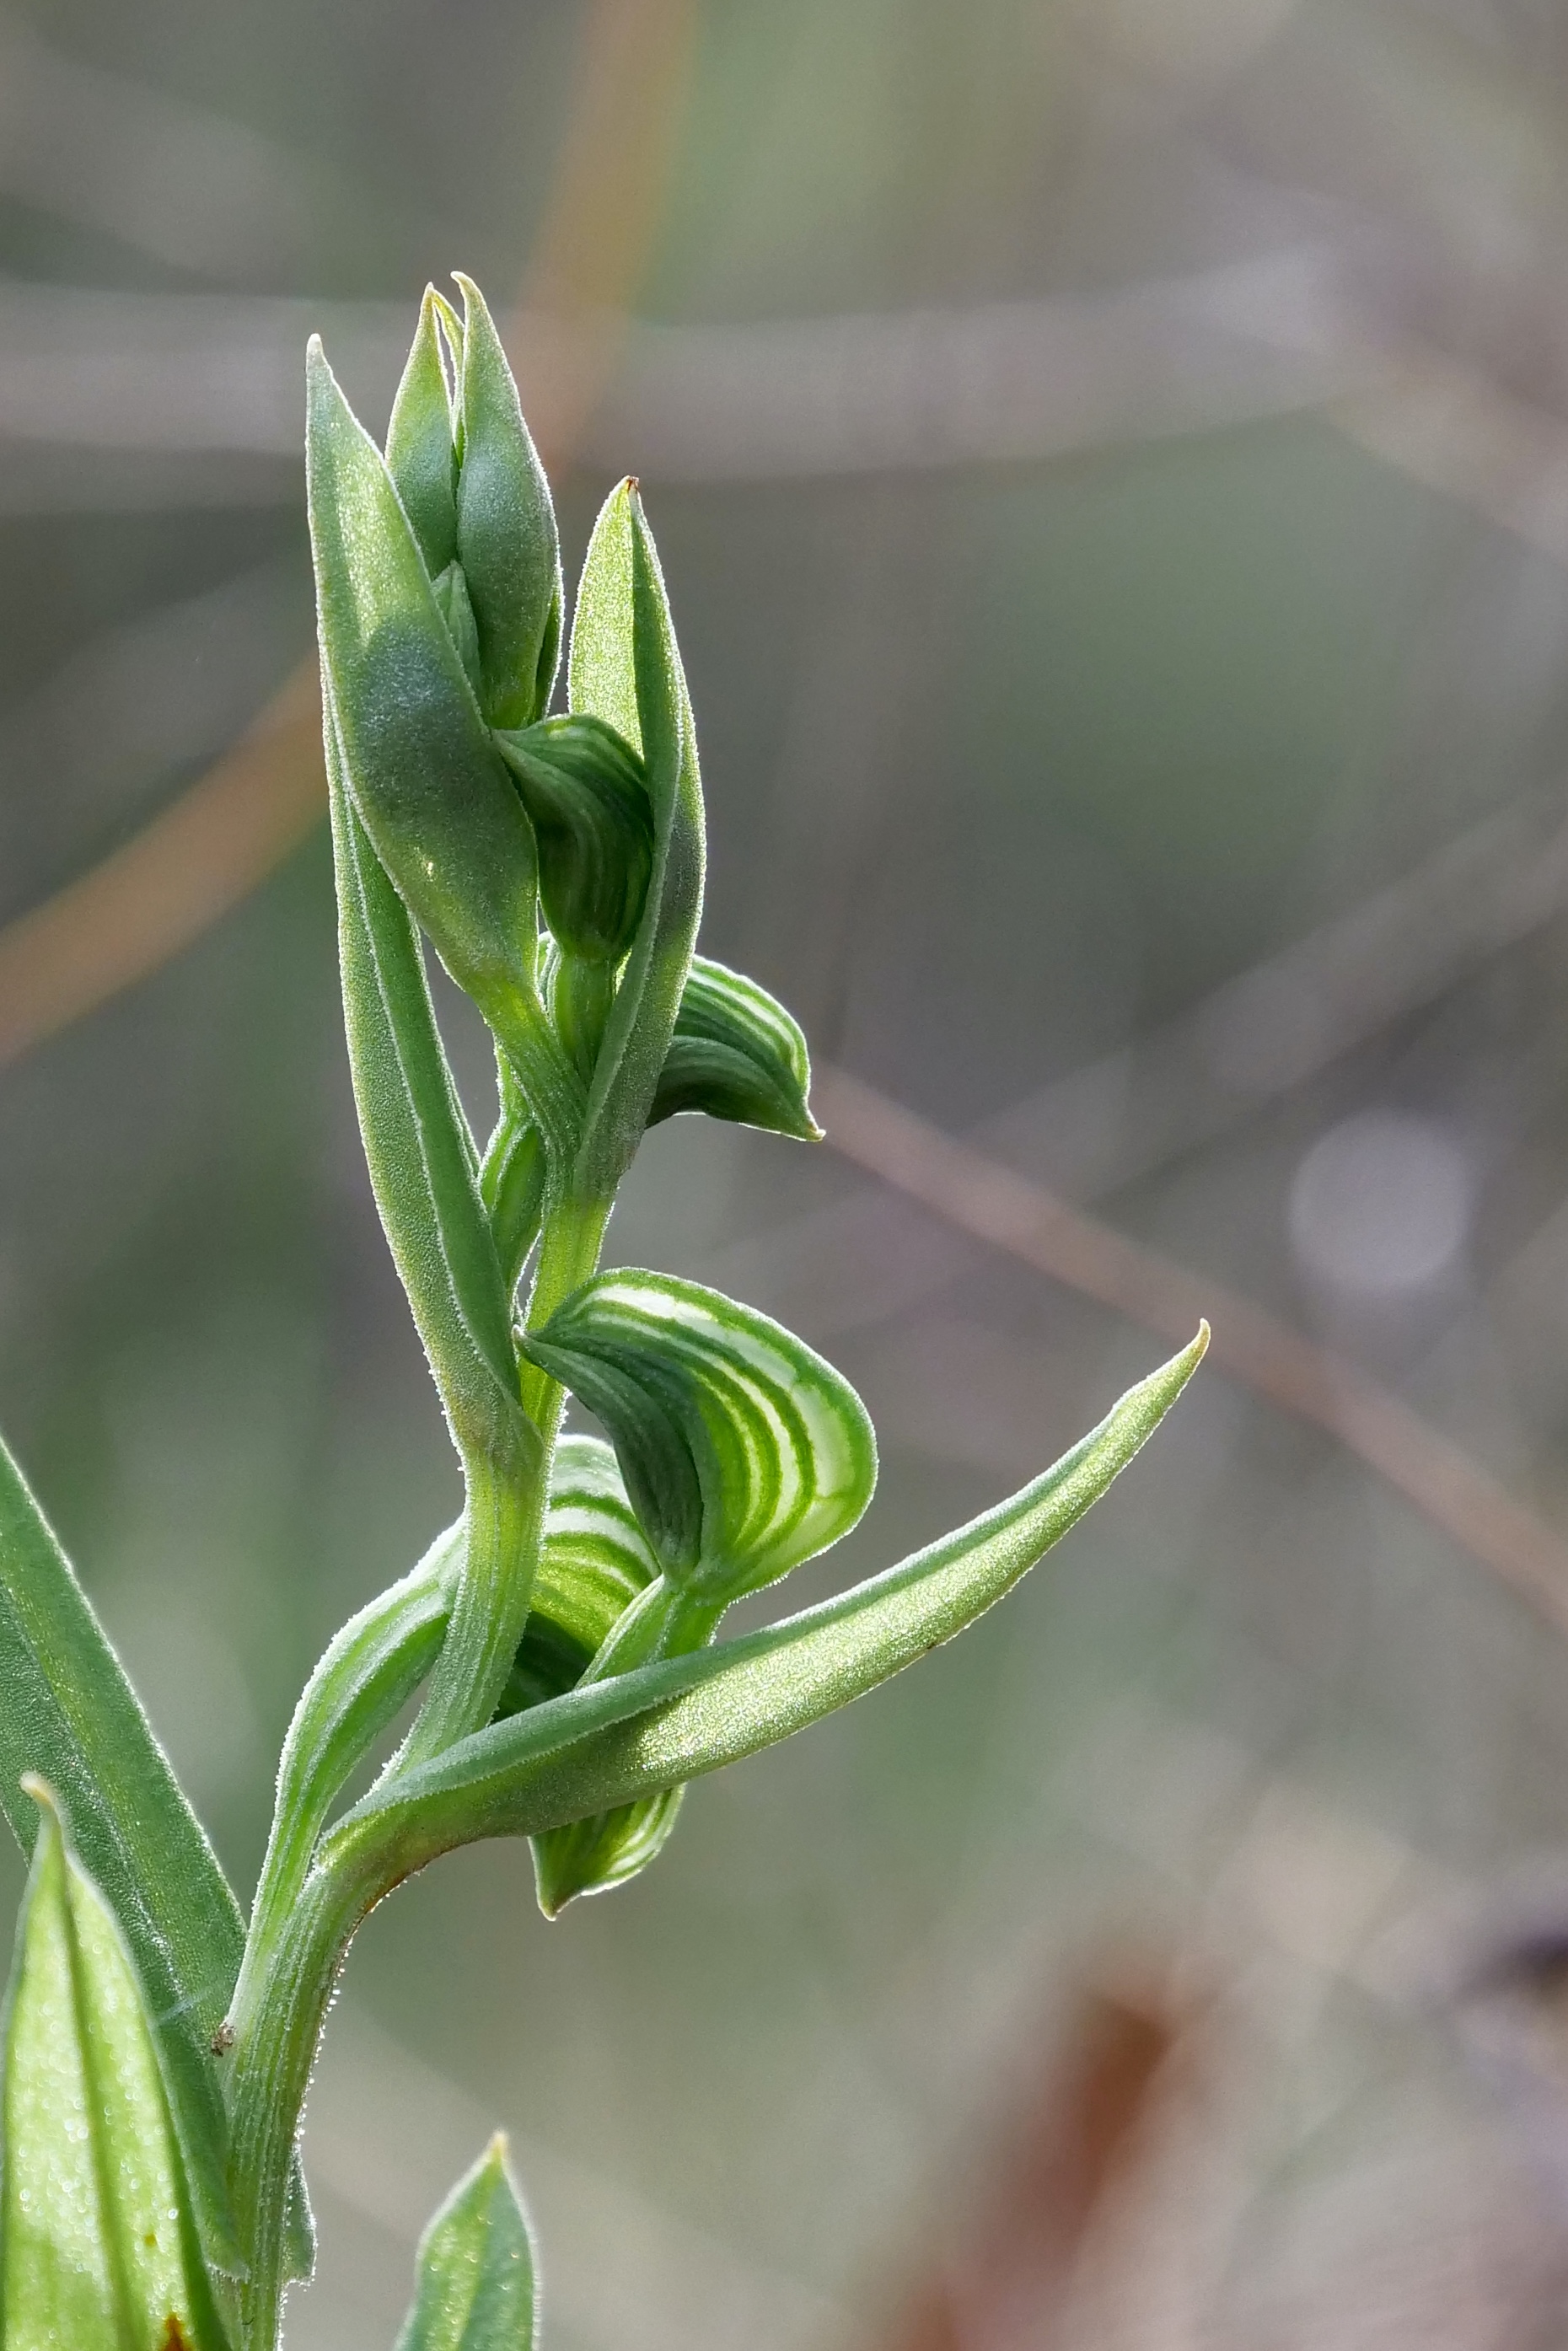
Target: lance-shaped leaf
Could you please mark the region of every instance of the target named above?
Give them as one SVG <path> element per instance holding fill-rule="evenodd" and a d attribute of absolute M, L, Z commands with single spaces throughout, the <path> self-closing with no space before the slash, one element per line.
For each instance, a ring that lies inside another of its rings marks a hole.
<path fill-rule="evenodd" d="M 508 1292 L 478 1186 L 474 1150 L 434 1021 L 422 953 L 408 914 L 369 841 L 347 794 L 334 701 L 328 695 L 325 730 L 340 917 L 340 954 L 350 1067 L 364 1147 L 382 1221 L 459 1450 L 496 1450 L 512 1441 L 520 1416 L 508 1323 Z"/>
<path fill-rule="evenodd" d="M 416 538 L 426 570 L 433 580 L 453 564 L 457 553 L 457 460 L 447 356 L 441 346 L 444 327 L 450 336 L 456 324 L 448 307 L 432 286 L 426 287 L 417 329 L 392 407 L 386 445 L 387 466 Z M 455 354 L 462 346 L 459 328 L 448 347 Z"/>
<path fill-rule="evenodd" d="M 809 1108 L 810 1062 L 805 1037 L 791 1016 L 757 983 L 709 959 L 694 957 L 649 1118 L 650 1126 L 682 1112 L 695 1112 L 813 1142 L 822 1137 Z"/>
<path fill-rule="evenodd" d="M 627 743 L 601 720 L 580 713 L 545 720 L 527 729 L 497 733 L 495 739 L 517 783 L 538 841 L 541 901 L 551 933 L 565 953 L 598 963 L 617 964 L 630 947 L 645 902 L 653 858 L 653 819 L 641 760 Z"/>
<path fill-rule="evenodd" d="M 89 1604 L 15 1461 L 0 1445 L 0 1805 L 25 1854 L 32 1852 L 38 1831 L 38 1807 L 19 1792 L 24 1773 L 42 1773 L 69 1807 L 80 1852 L 120 1922 L 156 2016 L 159 2053 L 179 2130 L 190 2187 L 208 2260 L 237 2275 L 243 2269 L 224 2179 L 225 2121 L 221 2086 L 209 2043 L 223 2017 L 240 1963 L 245 1930 L 237 1903 Z M 298 2274 L 308 2273 L 312 2257 L 308 2208 L 300 2185 L 294 2257 Z"/>
<path fill-rule="evenodd" d="M 344 782 L 380 860 L 455 980 L 473 998 L 508 1052 L 544 1129 L 563 1152 L 575 1135 L 581 1090 L 549 1028 L 537 990 L 537 864 L 531 827 L 483 719 L 402 504 L 379 451 L 350 412 L 314 338 L 308 353 L 308 479 L 326 701 L 332 706 Z"/>
<path fill-rule="evenodd" d="M 648 1271 L 626 1270 L 594 1277 L 523 1343 L 529 1358 L 562 1383 L 601 1419 L 614 1444 L 633 1506 L 670 1584 L 722 1605 L 772 1581 L 841 1538 L 859 1520 L 874 1490 L 877 1454 L 871 1423 L 855 1392 L 825 1360 L 770 1319 L 700 1285 Z"/>
<path fill-rule="evenodd" d="M 470 279 L 457 274 L 465 308 L 459 395 L 460 431 L 456 551 L 465 575 L 477 627 L 485 714 L 498 727 L 527 727 L 547 709 L 559 658 L 562 588 L 559 540 L 548 483 L 521 413 L 516 385 L 484 298 Z"/>
<path fill-rule="evenodd" d="M 771 1745 L 859 1698 L 962 1630 L 1001 1597 L 1078 1521 L 1152 1435 L 1199 1363 L 1209 1337 L 1206 1323 L 1188 1347 L 1123 1396 L 1105 1419 L 1052 1468 L 1009 1499 L 884 1573 L 793 1618 L 711 1648 L 597 1681 L 474 1734 L 430 1762 L 382 1784 L 346 1815 L 324 1850 L 323 1865 L 360 1886 L 366 1900 L 441 1853 L 489 1835 L 536 1834 L 695 1778 Z"/>
<path fill-rule="evenodd" d="M 531 2237 L 524 2210 L 507 2168 L 506 2140 L 498 2134 L 486 2153 L 460 2182 L 429 2224 L 418 2246 L 415 2300 L 397 2341 L 396 2351 L 533 2351 L 537 2339 L 537 2295 Z"/>
<path fill-rule="evenodd" d="M 68 1847 L 47 1786 L 31 1776 L 26 1784 L 44 1810 L 19 1926 L 6 2016 L 4 2095 L 4 2187 L 0 2222 L 0 2340 L 11 2351 L 222 2351 L 225 2339 L 201 2254 L 190 2196 L 141 1985 L 109 1907 Z"/>
<path fill-rule="evenodd" d="M 588 550 L 573 621 L 570 669 L 570 708 L 604 720 L 641 758 L 653 814 L 654 851 L 644 910 L 597 1054 L 574 1182 L 582 1197 L 611 1198 L 643 1133 L 670 1043 L 700 919 L 705 861 L 703 807 L 691 711 L 658 559 L 633 481 L 614 490 L 599 517 Z"/>

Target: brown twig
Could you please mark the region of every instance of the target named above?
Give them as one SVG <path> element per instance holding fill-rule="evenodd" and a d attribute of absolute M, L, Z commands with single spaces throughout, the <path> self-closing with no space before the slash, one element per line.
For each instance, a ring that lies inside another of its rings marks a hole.
<path fill-rule="evenodd" d="M 885 2351 L 1013 2351 L 1025 2343 L 1043 2347 L 1057 2336 L 1080 2263 L 1123 2180 L 1135 2169 L 1177 2055 L 1190 2037 L 1195 2017 L 1161 1989 L 1130 1989 L 1110 1980 L 1082 1987 L 1057 2050 L 1022 2105 L 1002 2122 L 977 2210 L 923 2276 L 884 2341 Z"/>
<path fill-rule="evenodd" d="M 1320 1346 L 1220 1283 L 1191 1273 L 944 1132 L 840 1069 L 821 1069 L 814 1075 L 814 1105 L 838 1153 L 960 1228 L 1176 1343 L 1184 1343 L 1205 1316 L 1213 1327 L 1208 1362 L 1287 1412 L 1333 1435 L 1408 1499 L 1427 1518 L 1530 1602 L 1560 1630 L 1568 1631 L 1568 1549 L 1545 1523 L 1358 1366 Z"/>

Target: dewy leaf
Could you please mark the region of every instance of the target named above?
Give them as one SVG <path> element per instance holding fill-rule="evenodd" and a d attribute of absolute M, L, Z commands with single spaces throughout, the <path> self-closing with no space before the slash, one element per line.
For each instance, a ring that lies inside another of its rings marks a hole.
<path fill-rule="evenodd" d="M 594 1277 L 573 1293 L 541 1329 L 525 1335 L 525 1352 L 601 1418 L 614 1444 L 633 1506 L 671 1584 L 722 1605 L 776 1579 L 841 1538 L 859 1520 L 874 1490 L 877 1450 L 870 1420 L 855 1392 L 825 1360 L 770 1319 L 698 1284 L 648 1271 L 623 1270 Z"/>
<path fill-rule="evenodd" d="M 810 1061 L 805 1037 L 789 1012 L 755 982 L 711 960 L 694 956 L 648 1121 L 650 1126 L 682 1112 L 695 1112 L 810 1141 L 822 1139 L 809 1107 Z"/>
<path fill-rule="evenodd" d="M 327 1865 L 361 1873 L 371 1894 L 454 1847 L 490 1835 L 538 1834 L 713 1771 L 778 1741 L 860 1697 L 956 1635 L 1007 1593 L 1085 1513 L 1154 1432 L 1200 1361 L 1209 1335 L 1204 1324 L 1190 1346 L 1123 1396 L 1105 1419 L 1051 1468 L 1009 1499 L 892 1570 L 802 1614 L 743 1638 L 591 1684 L 471 1736 L 432 1761 L 374 1792 L 345 1817 L 327 1846 Z"/>
<path fill-rule="evenodd" d="M 459 393 L 462 444 L 457 486 L 457 556 L 464 569 L 477 625 L 486 715 L 497 727 L 526 727 L 545 713 L 553 684 L 559 652 L 562 588 L 558 534 L 548 483 L 521 413 L 516 384 L 483 296 L 469 278 L 457 274 L 465 305 L 464 347 Z"/>
<path fill-rule="evenodd" d="M 380 860 L 455 980 L 473 998 L 507 1050 L 544 1130 L 563 1154 L 575 1144 L 582 1089 L 549 1029 L 537 988 L 537 864 L 531 828 L 477 705 L 404 511 L 379 451 L 352 415 L 314 338 L 308 353 L 308 472 L 325 698 L 332 708 L 344 782 Z"/>
<path fill-rule="evenodd" d="M 19 1925 L 5 2031 L 3 2201 L 0 2205 L 0 2338 L 11 2351 L 221 2351 L 225 2341 L 199 2248 L 193 2215 L 141 1985 L 107 1904 L 69 1849 L 48 1788 L 30 1776 L 26 1785 L 44 1811 Z"/>
<path fill-rule="evenodd" d="M 40 1772 L 68 1805 L 79 1850 L 121 1925 L 154 2014 L 160 2055 L 208 2261 L 236 2274 L 243 2269 L 224 2184 L 225 2116 L 211 2037 L 220 2024 L 240 1965 L 245 1928 L 236 1901 L 85 1595 L 14 1460 L 0 1445 L 0 1804 L 25 1853 L 32 1852 L 38 1829 L 38 1808 L 19 1792 L 24 1773 Z M 300 2189 L 301 2263 L 309 2268 L 308 2216 Z"/>
<path fill-rule="evenodd" d="M 527 2219 L 506 2162 L 506 2141 L 498 2134 L 479 2161 L 460 2182 L 429 2224 L 418 2248 L 415 2299 L 396 2344 L 396 2351 L 533 2351 L 537 2339 L 536 2286 L 532 2243 Z"/>
<path fill-rule="evenodd" d="M 668 1050 L 700 921 L 705 857 L 703 810 L 693 720 L 658 560 L 634 483 L 627 480 L 607 499 L 591 539 L 574 614 L 570 666 L 570 709 L 604 720 L 641 758 L 653 818 L 653 860 L 643 913 L 597 1056 L 574 1182 L 580 1196 L 610 1199 L 636 1151 Z"/>
<path fill-rule="evenodd" d="M 541 901 L 552 935 L 567 953 L 596 962 L 617 964 L 632 945 L 645 902 L 653 858 L 652 816 L 641 759 L 610 726 L 583 713 L 549 718 L 524 730 L 497 733 L 495 739 L 516 781 L 538 841 Z"/>
<path fill-rule="evenodd" d="M 492 1449 L 520 1412 L 508 1322 L 508 1293 L 478 1187 L 471 1144 L 434 1020 L 423 959 L 409 914 L 369 843 L 345 788 L 334 705 L 328 696 L 325 730 L 340 915 L 340 949 L 349 1052 L 364 1146 L 382 1220 L 459 1449 Z"/>
<path fill-rule="evenodd" d="M 419 545 L 427 573 L 434 580 L 453 563 L 457 552 L 457 459 L 447 370 L 441 345 L 441 311 L 444 308 L 434 287 L 426 287 L 419 323 L 392 408 L 386 445 L 386 464 Z"/>

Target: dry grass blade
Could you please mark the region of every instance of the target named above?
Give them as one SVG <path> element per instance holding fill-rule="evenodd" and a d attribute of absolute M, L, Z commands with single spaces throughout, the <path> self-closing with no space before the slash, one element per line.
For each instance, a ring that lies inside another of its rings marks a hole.
<path fill-rule="evenodd" d="M 926 1122 L 842 1071 L 823 1069 L 814 1076 L 813 1099 L 831 1145 L 847 1158 L 956 1227 L 1174 1342 L 1183 1342 L 1204 1316 L 1212 1323 L 1210 1363 L 1288 1413 L 1333 1435 L 1408 1499 L 1429 1520 L 1532 1604 L 1558 1630 L 1568 1631 L 1568 1546 L 1486 1472 L 1354 1364 L 1325 1350 L 1217 1281 L 1196 1276 Z"/>

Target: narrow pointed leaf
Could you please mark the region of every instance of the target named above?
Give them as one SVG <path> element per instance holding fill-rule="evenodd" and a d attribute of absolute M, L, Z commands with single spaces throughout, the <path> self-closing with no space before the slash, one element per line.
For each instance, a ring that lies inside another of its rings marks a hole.
<path fill-rule="evenodd" d="M 575 1133 L 580 1089 L 548 1027 L 537 987 L 537 875 L 532 830 L 479 711 L 406 516 L 379 451 L 350 412 L 315 340 L 308 356 L 308 475 L 325 696 L 334 708 L 343 779 L 377 855 L 457 983 L 471 996 L 511 1055 L 538 1113 L 562 1142 Z"/>
<path fill-rule="evenodd" d="M 44 1812 L 21 1917 L 7 2006 L 4 2095 L 4 2185 L 0 2209 L 0 2340 L 13 2351 L 224 2351 L 225 2339 L 202 2259 L 185 2175 L 141 1985 L 108 1905 L 68 1848 L 45 1783 L 28 1779 Z"/>
<path fill-rule="evenodd" d="M 642 759 L 653 820 L 653 858 L 643 913 L 597 1057 L 574 1182 L 583 1197 L 610 1198 L 642 1138 L 671 1040 L 700 919 L 705 861 L 703 807 L 690 706 L 656 552 L 633 482 L 616 488 L 601 511 L 590 543 L 573 620 L 570 670 L 570 709 L 602 719 Z"/>
<path fill-rule="evenodd" d="M 461 2180 L 428 2226 L 418 2249 L 415 2300 L 397 2341 L 396 2351 L 534 2351 L 537 2336 L 535 2266 L 529 2226 L 506 2162 L 506 2142 L 499 2135 L 471 2171 Z"/>
<path fill-rule="evenodd" d="M 436 1028 L 421 951 L 409 914 L 369 843 L 346 790 L 334 704 L 327 698 L 326 739 L 340 914 L 340 950 L 349 1052 L 364 1146 L 384 1230 L 459 1449 L 494 1449 L 510 1440 L 520 1416 L 508 1324 L 508 1294 L 476 1180 L 473 1150 Z"/>
<path fill-rule="evenodd" d="M 434 289 L 427 287 L 416 332 L 393 404 L 386 444 L 386 464 L 417 541 L 427 572 L 433 580 L 453 563 L 457 552 L 457 457 L 446 366 L 441 345 L 440 309 Z"/>
<path fill-rule="evenodd" d="M 372 1886 L 392 1883 L 444 1850 L 492 1834 L 535 1834 L 694 1778 L 779 1741 L 867 1692 L 959 1632 L 1006 1593 L 1082 1516 L 1151 1436 L 1197 1367 L 1208 1340 L 1206 1324 L 1189 1347 L 1127 1393 L 1097 1428 L 1021 1492 L 894 1568 L 824 1604 L 747 1637 L 586 1686 L 474 1735 L 432 1762 L 379 1789 L 346 1816 L 328 1845 L 329 1862 L 363 1874 Z"/>
<path fill-rule="evenodd" d="M 842 1537 L 859 1520 L 874 1490 L 877 1451 L 870 1420 L 855 1392 L 826 1361 L 769 1318 L 700 1285 L 649 1271 L 625 1270 L 596 1277 L 580 1287 L 543 1327 L 524 1338 L 527 1354 L 598 1414 L 613 1441 L 633 1506 L 670 1583 L 724 1604 L 774 1580 Z"/>
<path fill-rule="evenodd" d="M 684 1112 L 695 1112 L 813 1142 L 822 1137 L 809 1108 L 810 1064 L 806 1039 L 788 1011 L 756 983 L 706 958 L 694 957 L 649 1118 L 650 1125 Z"/>
<path fill-rule="evenodd" d="M 515 381 L 484 298 L 470 278 L 457 275 L 465 307 L 461 391 L 462 454 L 457 486 L 457 553 L 466 577 L 477 626 L 486 715 L 498 727 L 528 726 L 547 709 L 558 657 L 562 587 L 556 522 L 546 476 L 521 414 Z"/>
<path fill-rule="evenodd" d="M 225 2121 L 221 2088 L 209 2042 L 223 2017 L 240 1963 L 245 1931 L 237 1903 L 93 1611 L 14 1460 L 0 1445 L 0 1805 L 25 1854 L 32 1852 L 38 1831 L 38 1807 L 19 1792 L 24 1773 L 41 1773 L 68 1804 L 80 1852 L 120 1922 L 156 2016 L 159 2050 L 208 2260 L 237 2275 L 243 2269 L 224 2182 Z M 304 2239 L 298 2256 L 309 2267 L 308 2206 L 301 2205 Z"/>

